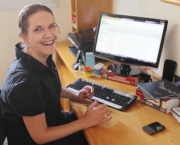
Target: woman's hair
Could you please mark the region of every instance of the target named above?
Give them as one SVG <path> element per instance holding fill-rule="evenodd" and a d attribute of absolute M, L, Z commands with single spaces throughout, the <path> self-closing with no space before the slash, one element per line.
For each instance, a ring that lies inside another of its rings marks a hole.
<path fill-rule="evenodd" d="M 42 4 L 38 3 L 33 3 L 35 4 L 26 5 L 28 6 L 23 7 L 18 16 L 18 22 L 19 34 L 27 35 L 27 30 L 29 26 L 29 24 L 28 20 L 30 16 L 40 11 L 44 11 L 49 12 L 54 18 L 53 12 L 46 6 Z"/>

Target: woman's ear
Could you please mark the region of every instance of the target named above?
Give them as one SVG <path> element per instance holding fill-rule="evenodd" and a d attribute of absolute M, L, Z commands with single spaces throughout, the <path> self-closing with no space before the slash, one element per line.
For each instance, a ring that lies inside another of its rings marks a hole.
<path fill-rule="evenodd" d="M 20 32 L 19 36 L 24 42 L 25 40 L 25 38 L 23 34 L 21 33 Z"/>
<path fill-rule="evenodd" d="M 24 35 L 20 33 L 19 36 L 22 40 L 23 43 L 24 41 L 25 46 L 28 47 L 29 46 L 27 40 L 25 35 L 24 37 Z"/>

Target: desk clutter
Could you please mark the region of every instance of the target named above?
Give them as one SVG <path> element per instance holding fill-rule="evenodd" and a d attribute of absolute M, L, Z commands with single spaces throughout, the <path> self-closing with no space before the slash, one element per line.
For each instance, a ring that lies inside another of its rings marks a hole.
<path fill-rule="evenodd" d="M 101 77 L 102 79 L 106 79 L 114 81 L 121 83 L 128 84 L 129 85 L 136 86 L 139 81 L 138 82 L 138 77 L 136 76 L 123 76 L 115 74 L 111 72 L 107 69 L 103 69 L 101 72 Z"/>
<path fill-rule="evenodd" d="M 138 86 L 136 90 L 136 95 L 140 98 L 140 102 L 143 103 L 143 104 L 155 109 L 164 113 L 170 113 L 172 108 L 179 106 L 179 99 L 169 99 L 171 98 L 163 99 L 149 99 L 147 100 L 144 95 L 142 91 Z"/>
<path fill-rule="evenodd" d="M 104 67 L 104 64 L 103 63 L 99 63 L 95 65 L 94 66 L 94 74 L 98 75 L 101 74 L 102 71 Z"/>
<path fill-rule="evenodd" d="M 87 77 L 91 77 L 93 73 L 93 67 L 89 66 L 85 66 L 84 69 L 84 75 Z"/>
<path fill-rule="evenodd" d="M 165 79 L 161 80 L 152 82 L 144 83 L 138 83 L 137 86 L 142 90 L 144 95 L 146 99 L 158 99 L 167 98 L 171 98 L 175 99 L 180 98 L 180 89 L 174 84 Z"/>
<path fill-rule="evenodd" d="M 81 74 L 83 73 L 85 76 L 85 77 L 89 77 L 88 78 L 92 76 L 94 72 L 95 75 L 99 75 L 103 69 L 104 65 L 103 63 L 99 63 L 95 65 L 91 65 L 86 63 L 85 65 L 85 63 L 82 58 L 81 60 L 80 58 L 78 66 L 78 73 Z"/>
<path fill-rule="evenodd" d="M 85 65 L 89 67 L 93 67 L 93 73 L 96 75 L 100 75 L 102 79 L 105 79 L 118 82 L 121 83 L 134 86 L 138 86 L 136 85 L 140 82 L 147 82 L 151 81 L 152 83 L 151 75 L 145 72 L 141 72 L 136 76 L 132 76 L 120 75 L 116 73 L 112 72 L 108 68 L 104 68 L 104 64 L 103 63 L 99 63 L 95 64 L 94 59 L 95 58 L 91 56 L 94 54 L 90 53 L 86 53 L 86 62 L 84 62 L 84 66 Z M 81 64 L 80 62 L 79 65 Z M 80 60 L 82 60 L 81 58 Z M 91 61 L 92 60 L 94 61 Z"/>
<path fill-rule="evenodd" d="M 175 85 L 172 83 L 164 79 L 165 80 L 154 81 L 156 82 L 141 83 L 137 84 L 136 95 L 140 97 L 140 101 L 144 104 L 151 107 L 164 113 L 168 113 L 171 112 L 171 109 L 179 106 L 180 89 Z"/>

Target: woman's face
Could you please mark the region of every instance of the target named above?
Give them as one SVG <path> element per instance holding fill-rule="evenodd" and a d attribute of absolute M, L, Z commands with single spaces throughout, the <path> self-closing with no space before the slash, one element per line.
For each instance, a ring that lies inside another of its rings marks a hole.
<path fill-rule="evenodd" d="M 29 28 L 28 26 L 27 34 L 25 37 L 25 43 L 29 46 L 29 50 L 39 56 L 46 57 L 53 53 L 55 50 L 58 37 L 58 27 L 52 15 L 48 12 L 44 11 L 41 11 L 37 13 L 30 16 L 28 20 Z"/>

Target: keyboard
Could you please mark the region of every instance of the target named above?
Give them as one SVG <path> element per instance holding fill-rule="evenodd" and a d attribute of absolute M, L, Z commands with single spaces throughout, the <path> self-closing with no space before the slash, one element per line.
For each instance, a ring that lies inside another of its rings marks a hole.
<path fill-rule="evenodd" d="M 137 98 L 137 96 L 135 96 L 129 93 L 127 93 L 117 90 L 107 87 L 97 83 L 82 79 L 77 79 L 77 80 L 73 82 L 69 85 L 66 87 L 69 89 L 76 92 L 80 91 L 81 89 L 87 85 L 93 86 L 94 88 L 94 96 L 90 99 L 92 100 L 96 100 L 101 103 L 105 104 L 111 107 L 122 111 L 126 109 L 132 105 L 135 101 Z"/>

